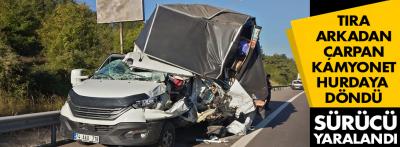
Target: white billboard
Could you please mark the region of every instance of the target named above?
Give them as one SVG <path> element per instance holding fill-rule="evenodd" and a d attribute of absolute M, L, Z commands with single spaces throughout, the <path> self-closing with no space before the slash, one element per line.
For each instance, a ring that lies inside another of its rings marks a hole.
<path fill-rule="evenodd" d="M 143 9 L 144 11 L 143 4 L 143 0 L 96 0 L 97 18 L 97 22 L 100 23 L 110 23 L 117 22 L 134 21 L 143 20 L 144 18 Z"/>

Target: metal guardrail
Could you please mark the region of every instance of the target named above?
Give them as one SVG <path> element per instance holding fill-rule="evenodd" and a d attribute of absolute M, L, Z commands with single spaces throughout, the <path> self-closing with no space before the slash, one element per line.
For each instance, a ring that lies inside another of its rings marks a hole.
<path fill-rule="evenodd" d="M 51 144 L 54 145 L 56 144 L 56 126 L 60 123 L 59 119 L 60 113 L 60 111 L 50 111 L 48 112 L 44 112 L 28 114 L 12 116 L 0 117 L 0 133 L 12 132 L 25 129 L 37 128 L 40 127 L 51 126 Z"/>
<path fill-rule="evenodd" d="M 275 90 L 273 91 L 278 90 L 279 90 L 290 87 L 291 86 L 284 85 L 286 86 L 283 85 L 281 86 L 272 86 L 272 90 Z"/>
<path fill-rule="evenodd" d="M 14 132 L 15 131 L 26 129 L 36 128 L 40 127 L 51 126 L 51 145 L 55 145 L 56 143 L 56 126 L 59 125 L 60 121 L 59 122 L 60 111 L 50 111 L 48 112 L 43 112 L 37 113 L 27 114 L 12 116 L 0 117 L 0 133 Z M 290 86 L 273 86 L 272 90 L 281 90 Z"/>

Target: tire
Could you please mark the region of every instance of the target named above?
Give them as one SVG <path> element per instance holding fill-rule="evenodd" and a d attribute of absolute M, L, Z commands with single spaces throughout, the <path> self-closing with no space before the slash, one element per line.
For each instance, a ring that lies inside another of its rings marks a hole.
<path fill-rule="evenodd" d="M 78 144 L 86 146 L 94 145 L 96 143 L 91 143 L 79 141 L 76 141 Z"/>
<path fill-rule="evenodd" d="M 175 145 L 175 128 L 173 124 L 171 122 L 167 121 L 164 125 L 164 126 L 161 133 L 158 143 L 156 146 L 159 147 L 174 147 Z"/>

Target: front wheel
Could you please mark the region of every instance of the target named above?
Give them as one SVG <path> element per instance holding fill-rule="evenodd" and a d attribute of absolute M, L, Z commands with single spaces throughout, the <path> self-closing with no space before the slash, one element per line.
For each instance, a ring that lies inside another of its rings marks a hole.
<path fill-rule="evenodd" d="M 158 141 L 157 147 L 174 147 L 175 143 L 175 128 L 173 124 L 171 122 L 167 121 L 164 126 L 160 136 L 159 143 Z"/>

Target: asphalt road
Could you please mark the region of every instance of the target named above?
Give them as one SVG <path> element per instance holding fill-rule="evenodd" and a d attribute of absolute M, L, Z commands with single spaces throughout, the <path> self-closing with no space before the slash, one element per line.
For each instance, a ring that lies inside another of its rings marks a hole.
<path fill-rule="evenodd" d="M 266 125 L 245 136 L 231 136 L 226 138 L 230 141 L 228 143 L 212 144 L 208 144 L 194 141 L 195 139 L 205 137 L 206 125 L 201 124 L 190 127 L 177 130 L 177 146 L 180 147 L 192 146 L 201 147 L 219 147 L 234 146 L 261 147 L 259 146 L 268 147 L 306 147 L 310 146 L 309 131 L 309 109 L 304 91 L 294 90 L 287 88 L 281 90 L 273 91 L 270 105 L 270 109 L 267 113 L 267 116 L 265 120 L 258 117 L 253 124 L 256 125 L 261 122 Z M 75 142 L 61 145 L 65 147 L 83 146 Z M 96 144 L 88 146 L 98 147 L 103 146 Z"/>
<path fill-rule="evenodd" d="M 310 142 L 309 109 L 305 93 L 303 93 L 286 106 L 272 121 L 263 128 L 258 133 L 255 137 L 248 141 L 247 145 L 241 145 L 239 146 L 256 147 L 261 147 L 259 146 L 268 147 L 310 147 Z"/>

